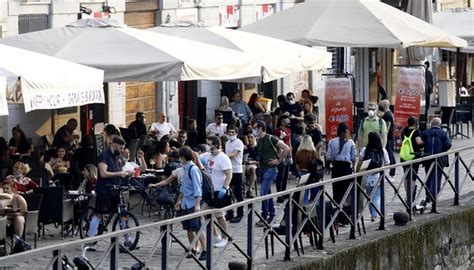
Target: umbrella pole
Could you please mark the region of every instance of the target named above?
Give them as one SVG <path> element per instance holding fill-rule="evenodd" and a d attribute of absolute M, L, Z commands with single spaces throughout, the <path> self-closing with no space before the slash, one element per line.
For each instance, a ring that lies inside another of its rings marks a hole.
<path fill-rule="evenodd" d="M 461 50 L 462 49 L 458 48 L 456 50 L 456 73 L 456 80 L 455 84 L 456 90 L 456 104 L 460 104 L 460 99 L 461 81 L 461 73 L 462 69 L 461 64 Z"/>

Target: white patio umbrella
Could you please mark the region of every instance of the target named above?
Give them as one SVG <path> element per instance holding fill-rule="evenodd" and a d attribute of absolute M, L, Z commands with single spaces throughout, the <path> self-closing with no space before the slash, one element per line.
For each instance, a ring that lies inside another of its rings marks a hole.
<path fill-rule="evenodd" d="M 450 33 L 460 37 L 464 39 L 468 42 L 468 47 L 461 49 L 461 52 L 468 53 L 474 53 L 474 11 L 466 10 L 465 11 L 455 12 L 438 12 L 433 14 L 433 24 L 441 28 Z"/>
<path fill-rule="evenodd" d="M 331 67 L 331 53 L 325 51 L 320 49 L 315 49 L 269 37 L 256 34 L 228 29 L 221 27 L 203 27 L 198 25 L 186 24 L 182 24 L 173 25 L 164 25 L 148 29 L 148 30 L 162 34 L 174 36 L 218 46 L 243 52 L 254 59 L 262 66 L 262 78 L 263 82 L 267 82 L 301 71 L 326 69 Z"/>
<path fill-rule="evenodd" d="M 80 20 L 65 27 L 44 30 L 1 39 L 0 43 L 22 48 L 42 53 L 100 69 L 105 70 L 105 81 L 128 81 L 133 80 L 152 81 L 207 80 L 228 80 L 246 78 L 260 78 L 260 67 L 251 59 L 241 52 L 179 38 L 118 25 L 117 21 L 107 20 L 84 19 Z"/>
<path fill-rule="evenodd" d="M 52 109 L 83 105 L 93 103 L 104 103 L 103 83 L 104 71 L 37 53 L 0 44 L 0 110 L 3 115 L 7 114 L 6 101 L 9 96 L 14 95 L 16 102 L 21 95 L 24 103 L 26 112 L 39 109 Z M 11 91 L 5 91 L 8 87 Z"/>
<path fill-rule="evenodd" d="M 241 30 L 265 35 L 305 45 L 320 46 L 343 47 L 347 46 L 352 47 L 406 48 L 412 46 L 439 47 L 466 47 L 467 43 L 461 39 L 417 18 L 377 0 L 313 0 L 295 6 L 251 24 L 244 26 Z"/>

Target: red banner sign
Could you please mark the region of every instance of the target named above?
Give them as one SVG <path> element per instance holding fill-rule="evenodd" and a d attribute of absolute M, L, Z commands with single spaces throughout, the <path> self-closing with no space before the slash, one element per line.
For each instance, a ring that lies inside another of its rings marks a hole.
<path fill-rule="evenodd" d="M 397 91 L 395 105 L 395 121 L 397 127 L 405 127 L 407 124 L 407 120 L 411 115 L 419 119 L 420 113 L 420 99 L 424 92 L 425 88 L 425 76 L 423 68 L 409 68 L 401 67 L 399 69 Z"/>
<path fill-rule="evenodd" d="M 327 78 L 325 85 L 325 101 L 326 123 L 326 139 L 328 140 L 337 137 L 337 129 L 340 122 L 345 122 L 352 132 L 353 114 L 353 99 L 351 82 L 349 78 Z"/>

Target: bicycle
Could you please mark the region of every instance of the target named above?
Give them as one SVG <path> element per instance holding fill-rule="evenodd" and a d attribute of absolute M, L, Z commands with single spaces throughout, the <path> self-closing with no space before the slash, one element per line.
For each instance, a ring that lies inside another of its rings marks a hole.
<path fill-rule="evenodd" d="M 124 200 L 123 193 L 125 191 L 135 190 L 134 186 L 107 185 L 114 190 L 118 190 L 120 201 L 116 211 L 104 217 L 104 214 L 100 218 L 100 222 L 97 231 L 97 235 L 100 235 L 108 231 L 108 227 L 113 219 L 112 231 L 126 229 L 139 226 L 138 220 L 132 213 L 127 210 L 127 204 Z M 80 226 L 79 230 L 81 239 L 90 237 L 89 232 L 90 223 L 95 213 L 95 207 L 88 206 L 83 212 L 80 222 Z M 125 235 L 124 240 L 121 244 L 130 250 L 134 250 L 138 244 L 140 233 L 138 231 L 134 233 Z"/>
<path fill-rule="evenodd" d="M 154 206 L 158 207 L 157 212 L 158 212 L 159 220 L 164 220 L 169 219 L 175 217 L 176 212 L 174 207 L 178 196 L 180 191 L 177 191 L 171 187 L 166 187 L 162 188 L 160 187 L 154 186 L 150 188 L 149 194 L 150 192 L 150 197 L 154 203 L 155 202 L 157 203 Z"/>

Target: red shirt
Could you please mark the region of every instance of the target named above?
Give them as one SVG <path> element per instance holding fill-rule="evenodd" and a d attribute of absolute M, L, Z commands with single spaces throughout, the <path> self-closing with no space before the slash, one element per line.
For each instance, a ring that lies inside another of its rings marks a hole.
<path fill-rule="evenodd" d="M 287 127 L 279 127 L 274 130 L 274 135 L 278 137 L 280 139 L 284 141 L 284 143 L 290 146 L 291 134 L 291 129 Z"/>

